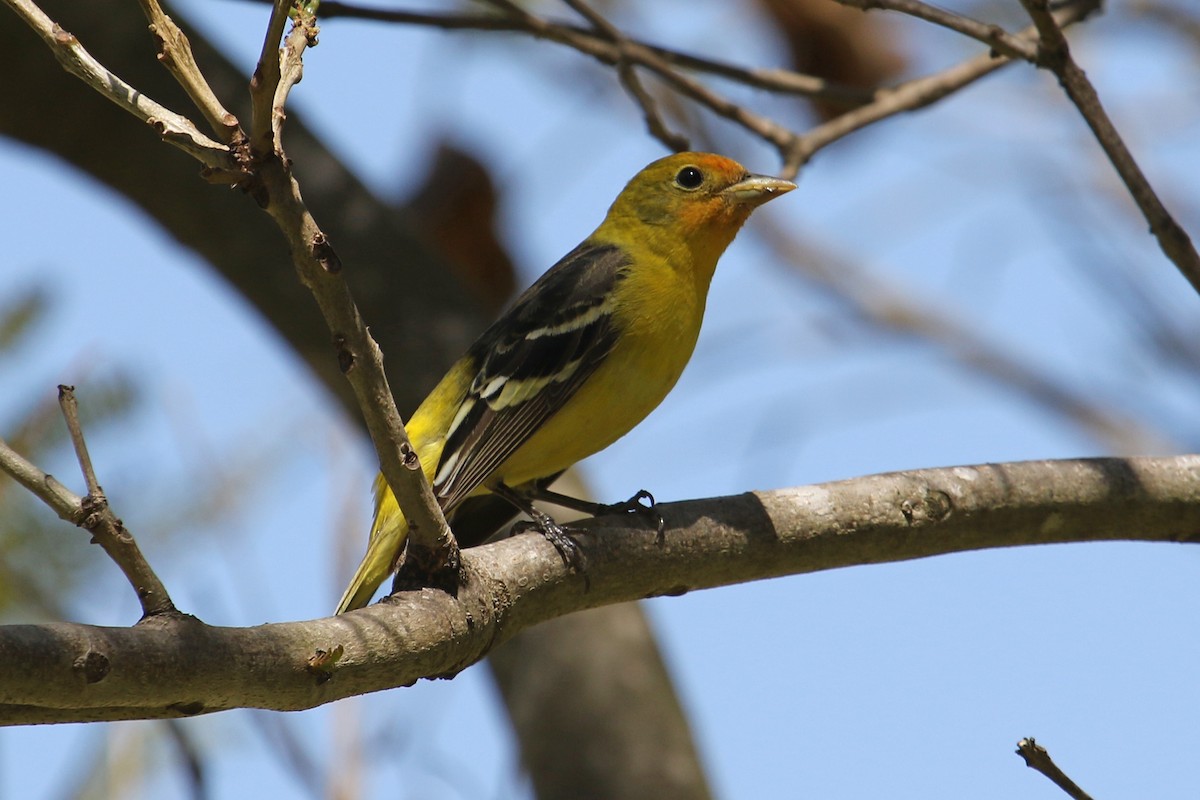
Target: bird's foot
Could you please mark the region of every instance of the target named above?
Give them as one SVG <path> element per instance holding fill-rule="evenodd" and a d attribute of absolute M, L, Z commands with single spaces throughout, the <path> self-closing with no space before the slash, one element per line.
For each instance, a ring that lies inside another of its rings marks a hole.
<path fill-rule="evenodd" d="M 556 522 L 551 516 L 537 509 L 532 509 L 531 520 L 517 523 L 514 530 L 518 528 L 522 530 L 535 529 L 543 535 L 555 548 L 565 564 L 577 573 L 585 574 L 586 563 L 581 549 L 576 541 L 567 532 L 567 528 Z"/>
<path fill-rule="evenodd" d="M 639 491 L 629 499 L 621 503 L 605 504 L 601 506 L 601 514 L 634 513 L 645 515 L 655 522 L 658 543 L 662 543 L 664 538 L 665 520 L 658 510 L 656 501 L 652 493 L 644 489 Z"/>

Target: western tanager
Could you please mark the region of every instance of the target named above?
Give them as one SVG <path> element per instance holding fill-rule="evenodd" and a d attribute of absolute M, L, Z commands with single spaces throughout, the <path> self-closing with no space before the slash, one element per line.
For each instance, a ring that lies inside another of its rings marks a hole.
<path fill-rule="evenodd" d="M 456 362 L 408 421 L 407 432 L 443 509 L 448 513 L 469 496 L 493 492 L 528 512 L 535 482 L 557 474 L 626 434 L 662 401 L 689 362 L 700 329 L 710 282 L 719 258 L 755 207 L 796 187 L 789 181 L 750 173 L 734 160 L 708 153 L 681 153 L 652 162 L 634 177 L 616 199 L 600 227 L 531 286 Z M 390 488 L 380 475 L 375 482 L 375 515 L 367 551 L 338 606 L 338 614 L 365 605 L 402 556 L 408 527 Z M 549 539 L 558 529 L 546 515 L 534 515 Z"/>

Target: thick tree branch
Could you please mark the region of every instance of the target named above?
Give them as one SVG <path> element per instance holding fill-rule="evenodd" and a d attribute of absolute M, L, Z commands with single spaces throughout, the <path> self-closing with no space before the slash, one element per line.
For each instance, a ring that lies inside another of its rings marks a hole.
<path fill-rule="evenodd" d="M 403 592 L 378 605 L 337 618 L 236 629 L 212 627 L 182 615 L 152 617 L 127 630 L 62 623 L 0 627 L 0 722 L 19 723 L 185 716 L 243 706 L 288 710 L 307 708 L 352 695 L 405 685 L 421 678 L 453 676 L 521 629 L 567 613 L 648 596 L 669 595 L 752 580 L 872 563 L 884 563 L 985 548 L 1082 541 L 1123 540 L 1189 542 L 1200 539 L 1200 455 L 1167 458 L 1097 459 L 1012 463 L 901 472 L 799 488 L 660 506 L 668 527 L 661 543 L 653 527 L 630 527 L 626 517 L 580 522 L 577 537 L 587 556 L 589 591 L 583 576 L 569 572 L 545 538 L 530 533 L 464 552 L 465 581 L 455 597 L 432 588 Z M 319 653 L 342 653 L 335 661 L 315 670 L 311 659 Z"/>

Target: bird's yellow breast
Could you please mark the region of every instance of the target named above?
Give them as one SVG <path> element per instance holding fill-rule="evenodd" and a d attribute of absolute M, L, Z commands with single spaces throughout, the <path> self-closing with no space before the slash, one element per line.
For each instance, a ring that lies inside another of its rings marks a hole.
<path fill-rule="evenodd" d="M 696 287 L 692 274 L 662 262 L 638 271 L 636 278 L 627 279 L 617 287 L 614 320 L 621 332 L 610 355 L 577 391 L 571 402 L 549 420 L 497 470 L 494 476 L 511 486 L 554 474 L 603 449 L 625 435 L 659 405 L 678 380 L 692 354 L 700 331 L 707 285 Z"/>

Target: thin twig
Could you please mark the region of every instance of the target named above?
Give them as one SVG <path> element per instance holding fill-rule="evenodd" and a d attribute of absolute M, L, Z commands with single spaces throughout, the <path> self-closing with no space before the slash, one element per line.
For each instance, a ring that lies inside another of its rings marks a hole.
<path fill-rule="evenodd" d="M 384 371 L 382 353 L 368 331 L 341 272 L 342 264 L 333 246 L 307 208 L 283 150 L 282 129 L 287 94 L 301 77 L 303 50 L 316 40 L 317 29 L 311 14 L 297 7 L 297 18 L 281 52 L 278 45 L 292 0 L 276 0 L 266 39 L 251 84 L 253 116 L 251 140 L 256 157 L 257 172 L 250 190 L 287 238 L 299 278 L 312 293 L 333 336 L 339 364 L 351 384 L 380 459 L 382 472 L 404 512 L 409 526 L 408 557 L 418 562 L 422 578 L 444 570 L 456 572 L 459 564 L 458 547 L 405 430 Z"/>
<path fill-rule="evenodd" d="M 78 411 L 78 405 L 73 386 L 59 385 L 58 390 L 59 402 L 85 483 L 89 494 L 102 502 L 106 502 L 103 491 L 98 482 L 83 434 Z"/>
<path fill-rule="evenodd" d="M 273 112 L 276 128 L 280 127 L 288 97 L 292 89 L 301 81 L 303 73 L 303 52 L 308 47 L 316 45 L 319 29 L 315 23 L 315 18 L 310 14 L 297 15 L 294 20 L 292 29 L 286 37 L 280 56 L 280 79 L 273 96 Z M 278 130 L 275 138 L 280 139 Z"/>
<path fill-rule="evenodd" d="M 1027 766 L 1041 773 L 1054 783 L 1074 800 L 1092 800 L 1091 796 L 1070 779 L 1053 761 L 1045 748 L 1037 744 L 1033 737 L 1028 737 L 1019 741 L 1015 752 L 1023 758 Z"/>
<path fill-rule="evenodd" d="M 281 56 L 280 45 L 284 31 L 294 0 L 273 0 L 271 14 L 260 55 L 250 83 L 250 91 L 252 104 L 251 145 L 253 151 L 261 158 L 280 151 L 282 144 L 277 138 L 278 127 L 275 123 L 275 93 L 281 79 Z"/>
<path fill-rule="evenodd" d="M 154 128 L 164 140 L 189 154 L 217 173 L 240 173 L 229 147 L 206 136 L 187 118 L 154 101 L 105 68 L 83 46 L 76 37 L 51 20 L 32 0 L 0 0 L 15 11 L 43 40 L 63 67 L 111 101 Z"/>
<path fill-rule="evenodd" d="M 339 18 L 361 19 L 436 27 L 445 30 L 470 30 L 529 34 L 572 46 L 610 65 L 615 65 L 619 59 L 616 49 L 591 29 L 564 23 L 554 23 L 520 13 L 517 17 L 506 14 L 442 14 L 399 9 L 383 9 L 359 6 L 335 0 L 324 0 L 319 8 L 323 20 Z M 790 70 L 746 67 L 653 44 L 626 37 L 629 43 L 653 52 L 665 62 L 677 67 L 719 76 L 753 87 L 773 92 L 818 98 L 830 103 L 850 107 L 869 101 L 873 95 L 872 90 L 841 84 Z"/>
<path fill-rule="evenodd" d="M 764 140 L 774 145 L 784 157 L 795 145 L 797 134 L 767 117 L 755 113 L 713 91 L 701 82 L 680 72 L 648 49 L 643 49 L 631 43 L 628 47 L 630 57 L 656 73 L 667 82 L 675 86 L 679 92 L 719 115 L 734 122 Z"/>
<path fill-rule="evenodd" d="M 299 78 L 299 68 L 289 67 L 284 90 L 279 90 L 284 79 L 279 44 L 291 4 L 290 0 L 277 0 L 251 87 L 254 120 L 251 135 L 256 157 L 246 167 L 255 173 L 247 178 L 235 165 L 230 148 L 203 137 L 187 119 L 175 115 L 206 147 L 185 150 L 216 169 L 245 177 L 244 185 L 274 220 L 288 241 L 296 270 L 313 295 L 333 335 L 339 362 L 354 391 L 381 460 L 381 469 L 410 522 L 409 552 L 421 552 L 427 569 L 458 569 L 458 548 L 406 434 L 383 370 L 382 353 L 371 337 L 342 277 L 340 259 L 305 205 L 278 138 L 284 111 L 273 104 Z M 14 7 L 58 55 L 65 50 L 72 55 L 86 52 L 29 0 L 0 0 Z M 93 68 L 80 76 L 102 94 L 138 116 L 145 116 L 144 106 L 125 99 L 147 100 L 87 56 Z M 302 42 L 290 42 L 296 61 L 317 30 L 309 18 L 292 30 Z M 158 589 L 144 599 L 155 609 L 170 607 L 170 600 L 155 577 Z M 79 500 L 70 494 L 66 502 L 76 501 L 72 508 L 56 507 L 61 516 L 76 522 Z M 113 516 L 118 536 L 132 540 Z M 153 575 L 148 566 L 134 573 Z M 36 473 L 27 479 L 37 484 L 38 478 Z M 105 539 L 96 539 L 108 549 Z"/>
<path fill-rule="evenodd" d="M 681 134 L 670 130 L 658 110 L 656 101 L 646 89 L 637 74 L 636 69 L 626 55 L 628 40 L 620 30 L 582 0 L 563 0 L 573 9 L 591 23 L 598 33 L 604 36 L 616 46 L 620 55 L 616 65 L 619 80 L 641 108 L 649 132 L 669 149 L 676 152 L 690 149 L 687 138 Z"/>
<path fill-rule="evenodd" d="M 842 86 L 786 70 L 765 70 L 744 68 L 653 45 L 624 36 L 622 48 L 591 30 L 540 18 L 505 0 L 492 0 L 499 13 L 483 15 L 447 15 L 398 10 L 367 9 L 340 2 L 324 2 L 321 8 L 324 17 L 339 16 L 432 26 L 452 30 L 487 30 L 525 33 L 562 44 L 611 66 L 632 62 L 652 70 L 686 96 L 747 128 L 779 148 L 784 162 L 783 176 L 792 178 L 819 148 L 879 119 L 928 104 L 1002 65 L 984 57 L 958 68 L 888 90 L 869 91 Z M 854 107 L 856 111 L 841 116 L 801 137 L 768 119 L 757 116 L 709 90 L 704 84 L 680 73 L 678 67 L 714 74 L 746 85 L 775 92 L 800 94 Z"/>
<path fill-rule="evenodd" d="M 611 24 L 577 1 L 568 3 L 592 23 L 591 30 L 538 17 L 509 0 L 486 0 L 498 13 L 482 15 L 428 14 L 414 11 L 367 9 L 340 2 L 323 2 L 321 14 L 434 26 L 452 30 L 484 30 L 518 32 L 553 41 L 612 66 L 635 65 L 652 71 L 686 97 L 736 123 L 776 147 L 784 161 L 782 176 L 791 178 L 820 149 L 856 130 L 887 117 L 926 106 L 1017 58 L 1032 57 L 1036 52 L 1036 32 L 1009 35 L 1001 28 L 939 10 L 915 0 L 840 0 L 849 6 L 899 9 L 944 25 L 988 44 L 994 51 L 944 71 L 888 89 L 855 90 L 785 70 L 755 70 L 706 59 L 638 41 L 621 33 L 614 40 Z M 726 99 L 696 79 L 680 72 L 680 68 L 715 74 L 746 85 L 778 92 L 802 94 L 852 106 L 852 110 L 802 135 Z M 1079 21 L 1098 7 L 1098 0 L 1082 0 L 1056 11 L 1063 25 Z M 646 107 L 635 88 L 626 83 L 628 89 Z"/>
<path fill-rule="evenodd" d="M 1036 43 L 1008 33 L 998 24 L 981 22 L 972 18 L 930 5 L 919 0 L 835 0 L 843 5 L 864 10 L 880 9 L 897 12 L 941 26 L 986 44 L 996 52 L 1012 58 L 1033 61 L 1036 55 Z"/>
<path fill-rule="evenodd" d="M 750 111 L 715 92 L 699 81 L 682 73 L 650 49 L 628 39 L 622 49 L 610 43 L 598 47 L 595 36 L 580 36 L 576 31 L 536 16 L 507 0 L 486 0 L 503 12 L 521 19 L 529 33 L 554 40 L 609 64 L 619 63 L 622 58 L 651 70 L 676 88 L 679 92 L 719 115 L 736 123 L 762 139 L 772 144 L 785 156 L 794 145 L 797 135 L 773 120 Z"/>
<path fill-rule="evenodd" d="M 781 174 L 786 178 L 793 178 L 801 167 L 819 150 L 855 131 L 888 117 L 927 106 L 1012 62 L 1018 56 L 1002 55 L 993 52 L 979 55 L 940 72 L 908 81 L 890 89 L 880 89 L 872 102 L 842 114 L 810 130 L 798 138 L 795 146 L 788 156 Z M 1085 19 L 1100 7 L 1099 0 L 1081 0 L 1055 11 L 1060 25 L 1072 25 Z M 1020 44 L 1015 49 L 1034 48 L 1038 32 L 1032 26 L 1008 38 Z M 876 7 L 892 8 L 892 4 L 882 1 Z M 857 5 L 857 0 L 838 0 L 848 5 Z M 906 5 L 897 1 L 896 6 Z"/>
<path fill-rule="evenodd" d="M 1103 108 L 1094 87 L 1072 57 L 1062 29 L 1084 5 L 1084 13 L 1090 13 L 1095 3 L 1074 4 L 1052 11 L 1048 0 L 1020 0 L 1034 23 L 1033 36 L 1028 30 L 1013 36 L 996 25 L 985 23 L 929 5 L 919 0 L 837 0 L 844 5 L 866 9 L 876 8 L 901 12 L 942 26 L 987 44 L 997 56 L 1028 61 L 1054 73 L 1070 99 L 1082 115 L 1147 221 L 1163 252 L 1177 267 L 1196 290 L 1200 292 L 1200 258 L 1188 234 L 1172 217 L 1154 191 Z M 873 121 L 869 112 L 859 109 L 844 115 L 856 120 Z M 804 162 L 802 150 L 788 163 L 787 169 Z"/>
<path fill-rule="evenodd" d="M 0 439 L 0 468 L 40 499 L 62 519 L 91 532 L 95 543 L 99 544 L 120 569 L 137 594 L 145 618 L 176 611 L 165 587 L 145 559 L 132 536 L 107 505 L 102 495 L 77 496 L 51 476 L 23 458 Z M 94 472 L 89 479 L 89 484 L 95 483 Z M 90 463 L 84 468 L 85 474 L 90 473 Z"/>
<path fill-rule="evenodd" d="M 1200 258 L 1188 234 L 1175 220 L 1160 200 L 1105 111 L 1091 82 L 1072 57 L 1065 37 L 1046 0 L 1020 0 L 1039 31 L 1040 40 L 1036 60 L 1037 65 L 1053 72 L 1069 98 L 1083 117 L 1147 221 L 1164 254 L 1175 264 L 1196 291 L 1200 292 Z"/>
<path fill-rule="evenodd" d="M 891 89 L 880 89 L 874 101 L 839 115 L 800 135 L 786 156 L 780 176 L 793 180 L 800 169 L 820 150 L 854 132 L 886 118 L 925 107 L 991 73 L 1011 63 L 1010 59 L 983 54 L 937 73 L 908 81 Z"/>
<path fill-rule="evenodd" d="M 201 72 L 195 60 L 188 38 L 173 20 L 165 13 L 157 0 L 139 0 L 145 14 L 150 22 L 150 30 L 159 43 L 158 59 L 183 88 L 219 138 L 227 144 L 237 142 L 243 135 L 236 117 L 225 108 Z"/>
<path fill-rule="evenodd" d="M 702 60 L 657 48 L 627 38 L 623 47 L 599 37 L 595 31 L 557 23 L 541 18 L 506 0 L 485 0 L 501 13 L 484 17 L 451 17 L 403 12 L 368 12 L 362 8 L 355 16 L 432 25 L 454 29 L 485 29 L 521 32 L 562 44 L 609 65 L 618 65 L 623 59 L 654 72 L 685 96 L 743 127 L 760 138 L 772 144 L 785 156 L 795 147 L 796 134 L 768 118 L 750 111 L 715 92 L 701 82 L 679 72 L 676 66 L 697 67 Z M 762 86 L 781 72 L 776 71 L 741 71 L 729 65 L 714 66 L 716 62 L 706 62 L 711 69 L 735 80 L 745 77 L 749 85 Z M 822 88 L 821 92 L 800 92 L 797 86 L 801 81 L 790 84 L 786 90 L 781 87 L 787 84 L 781 81 L 776 90 L 824 96 L 826 89 L 836 103 L 839 91 L 832 91 L 833 84 L 826 82 L 814 83 L 810 88 Z M 855 91 L 840 93 L 841 101 L 853 105 L 871 97 L 869 92 Z M 349 7 L 340 3 L 334 7 L 345 12 Z M 323 3 L 321 7 L 324 14 L 331 4 Z M 805 77 L 795 73 L 787 73 L 794 78 Z M 494 20 L 502 14 L 501 22 Z"/>
<path fill-rule="evenodd" d="M 0 470 L 7 474 L 40 499 L 61 518 L 78 526 L 85 515 L 81 509 L 81 499 L 49 474 L 42 471 L 11 448 L 4 439 L 0 439 Z"/>
<path fill-rule="evenodd" d="M 638 78 L 635 67 L 628 60 L 622 60 L 617 66 L 618 78 L 642 109 L 648 132 L 669 149 L 676 152 L 691 150 L 688 138 L 682 134 L 669 128 L 658 110 L 657 102 Z"/>

